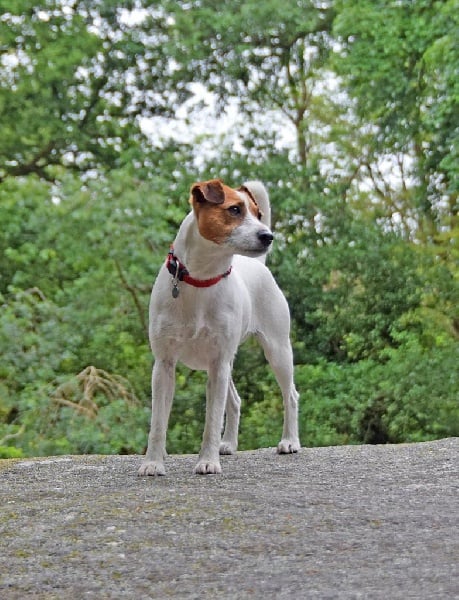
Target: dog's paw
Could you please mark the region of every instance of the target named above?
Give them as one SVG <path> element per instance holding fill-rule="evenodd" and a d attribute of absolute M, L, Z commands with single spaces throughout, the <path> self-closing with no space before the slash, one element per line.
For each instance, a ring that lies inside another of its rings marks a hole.
<path fill-rule="evenodd" d="M 138 476 L 161 476 L 165 475 L 165 471 L 164 464 L 160 462 L 154 461 L 144 461 L 138 470 Z"/>
<path fill-rule="evenodd" d="M 226 442 L 222 441 L 220 445 L 219 452 L 220 455 L 230 455 L 235 453 L 236 451 L 236 447 L 232 444 L 230 442 Z"/>
<path fill-rule="evenodd" d="M 200 460 L 197 464 L 194 470 L 194 474 L 220 474 L 222 471 L 221 466 L 219 461 L 212 461 Z"/>
<path fill-rule="evenodd" d="M 279 443 L 276 451 L 280 454 L 286 454 L 297 453 L 301 447 L 298 440 L 282 439 Z"/>

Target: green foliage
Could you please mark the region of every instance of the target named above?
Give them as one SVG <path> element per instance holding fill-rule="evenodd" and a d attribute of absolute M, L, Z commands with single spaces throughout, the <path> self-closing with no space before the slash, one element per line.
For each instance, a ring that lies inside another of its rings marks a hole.
<path fill-rule="evenodd" d="M 240 110 L 256 122 L 261 106 L 263 111 L 280 111 L 295 126 L 300 163 L 305 166 L 309 159 L 309 150 L 316 135 L 308 123 L 319 120 L 323 109 L 323 97 L 311 93 L 325 68 L 327 58 L 331 50 L 330 32 L 334 13 L 330 3 L 316 3 L 309 0 L 282 2 L 275 0 L 261 2 L 244 2 L 233 0 L 218 4 L 210 0 L 195 2 L 167 2 L 165 5 L 174 17 L 172 43 L 169 49 L 181 79 L 201 82 L 217 96 L 220 110 L 225 109 L 229 98 L 236 99 Z M 259 142 L 260 137 L 257 132 L 255 143 Z"/>
<path fill-rule="evenodd" d="M 147 338 L 147 308 L 152 282 L 175 231 L 187 208 L 176 204 L 172 199 L 177 193 L 173 179 L 164 182 L 159 178 L 149 181 L 137 181 L 125 170 L 84 185 L 70 176 L 55 190 L 33 180 L 7 181 L 0 189 L 0 210 L 7 226 L 2 237 L 2 287 L 0 322 L 0 346 L 2 353 L 0 372 L 0 443 L 4 436 L 27 454 L 91 451 L 142 451 L 146 437 L 151 359 Z M 52 426 L 47 420 L 52 389 L 64 379 L 92 364 L 111 373 L 119 373 L 131 382 L 140 405 L 134 408 L 125 407 L 123 399 L 115 398 L 92 419 L 75 413 L 72 408 L 60 412 Z M 103 431 L 99 431 L 106 418 L 108 423 Z"/>
<path fill-rule="evenodd" d="M 179 365 L 176 376 L 176 391 L 169 424 L 167 450 L 171 453 L 199 453 L 200 446 L 204 425 L 205 410 L 206 376 L 204 372 L 192 372 Z"/>
<path fill-rule="evenodd" d="M 412 156 L 411 176 L 415 178 L 415 185 L 411 184 L 413 199 L 411 209 L 416 208 L 425 220 L 422 229 L 439 228 L 446 221 L 451 227 L 451 219 L 457 212 L 457 158 L 459 150 L 459 100 L 457 76 L 458 53 L 457 36 L 459 21 L 457 0 L 429 2 L 374 2 L 366 0 L 358 3 L 337 2 L 338 15 L 334 23 L 334 32 L 338 37 L 343 49 L 335 63 L 340 74 L 344 75 L 350 92 L 356 100 L 356 108 L 361 116 L 375 125 L 378 146 L 394 154 L 401 151 Z M 445 195 L 448 199 L 449 209 L 445 211 Z"/>
<path fill-rule="evenodd" d="M 101 388 L 93 400 L 94 412 L 79 409 L 84 408 L 68 393 L 65 399 L 55 397 L 56 390 L 51 386 L 43 386 L 37 389 L 32 386 L 22 394 L 22 401 L 19 407 L 22 429 L 16 437 L 16 443 L 21 447 L 16 449 L 21 455 L 36 456 L 54 454 L 96 453 L 109 454 L 113 453 L 122 454 L 143 452 L 145 441 L 145 431 L 148 427 L 149 419 L 149 410 L 135 398 L 127 399 L 125 395 L 114 390 Z M 9 447 L 10 456 L 15 449 Z"/>
<path fill-rule="evenodd" d="M 148 164 L 148 150 L 137 119 L 154 115 L 172 115 L 177 102 L 187 98 L 187 91 L 170 79 L 169 59 L 163 52 L 164 13 L 152 10 L 148 19 L 129 21 L 130 11 L 150 2 L 81 1 L 73 5 L 54 0 L 28 1 L 0 2 L 0 32 L 2 58 L 0 76 L 0 120 L 3 126 L 0 141 L 0 178 L 33 174 L 52 181 L 61 176 L 62 168 L 85 173 L 96 168 L 122 167 L 131 156 L 126 150 L 142 147 L 145 152 L 137 152 L 137 163 Z"/>
<path fill-rule="evenodd" d="M 0 446 L 0 459 L 15 458 L 23 458 L 24 456 L 23 451 L 20 449 L 10 446 Z"/>
<path fill-rule="evenodd" d="M 385 362 L 365 359 L 353 364 L 346 364 L 322 361 L 314 365 L 301 365 L 296 368 L 296 383 L 301 392 L 300 413 L 300 437 L 304 445 L 315 446 L 366 443 L 391 443 L 414 442 L 459 435 L 459 374 L 457 368 L 459 353 L 458 344 L 449 344 L 427 350 L 422 347 L 414 336 L 408 334 L 400 348 L 388 351 Z M 243 409 L 240 440 L 242 449 L 276 445 L 282 425 L 282 407 L 279 393 L 273 386 L 272 378 L 268 375 L 262 382 L 255 385 L 263 398 Z"/>

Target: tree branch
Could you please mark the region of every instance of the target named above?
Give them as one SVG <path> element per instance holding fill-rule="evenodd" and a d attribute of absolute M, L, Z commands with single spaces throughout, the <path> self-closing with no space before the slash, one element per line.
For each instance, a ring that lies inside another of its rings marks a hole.
<path fill-rule="evenodd" d="M 131 295 L 137 310 L 138 315 L 142 328 L 148 336 L 148 327 L 147 322 L 145 316 L 144 310 L 138 296 L 136 288 L 129 284 L 124 274 L 118 261 L 114 260 L 116 268 L 123 286 Z"/>

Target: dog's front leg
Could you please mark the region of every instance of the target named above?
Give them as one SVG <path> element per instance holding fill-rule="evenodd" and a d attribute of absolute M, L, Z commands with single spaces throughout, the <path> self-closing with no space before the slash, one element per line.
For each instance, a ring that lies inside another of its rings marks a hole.
<path fill-rule="evenodd" d="M 166 454 L 166 435 L 169 416 L 174 394 L 175 384 L 175 363 L 171 360 L 161 359 L 157 358 L 154 364 L 152 375 L 152 405 L 151 426 L 148 441 L 148 446 L 145 458 L 138 471 L 138 475 L 142 476 L 147 475 L 165 475 L 164 458 Z"/>
<path fill-rule="evenodd" d="M 202 474 L 212 474 L 221 473 L 221 468 L 219 455 L 221 432 L 230 376 L 230 363 L 222 360 L 216 360 L 210 366 L 208 372 L 208 379 L 206 397 L 206 415 L 202 446 L 198 462 L 195 468 L 195 473 Z"/>

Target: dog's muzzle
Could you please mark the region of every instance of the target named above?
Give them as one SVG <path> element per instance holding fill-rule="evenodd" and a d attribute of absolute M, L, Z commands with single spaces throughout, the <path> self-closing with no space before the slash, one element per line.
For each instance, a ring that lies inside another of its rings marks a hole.
<path fill-rule="evenodd" d="M 257 236 L 264 248 L 268 248 L 271 244 L 274 238 L 273 234 L 271 232 L 262 230 L 264 231 L 258 231 Z"/>

